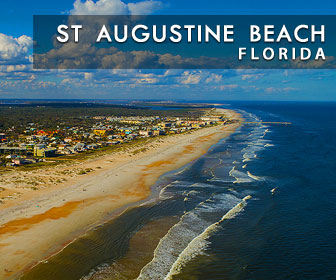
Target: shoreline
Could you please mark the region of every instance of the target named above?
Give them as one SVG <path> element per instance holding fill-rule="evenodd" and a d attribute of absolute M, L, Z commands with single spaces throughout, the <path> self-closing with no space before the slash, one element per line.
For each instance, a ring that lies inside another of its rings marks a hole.
<path fill-rule="evenodd" d="M 0 210 L 0 263 L 4 266 L 0 271 L 0 278 L 17 279 L 26 271 L 40 262 L 61 251 L 66 246 L 90 230 L 120 214 L 121 212 L 150 198 L 152 192 L 151 187 L 159 177 L 168 172 L 180 168 L 203 155 L 214 144 L 233 133 L 240 126 L 241 116 L 236 112 L 229 109 L 222 112 L 238 122 L 222 126 L 217 126 L 200 129 L 188 134 L 174 136 L 157 141 L 157 146 L 153 147 L 154 143 L 145 144 L 150 148 L 144 152 L 131 156 L 126 153 L 114 153 L 87 164 L 98 165 L 98 161 L 103 166 L 102 170 L 86 175 L 75 182 L 69 182 L 60 187 L 55 187 L 42 190 L 42 194 L 37 197 L 7 208 Z"/>

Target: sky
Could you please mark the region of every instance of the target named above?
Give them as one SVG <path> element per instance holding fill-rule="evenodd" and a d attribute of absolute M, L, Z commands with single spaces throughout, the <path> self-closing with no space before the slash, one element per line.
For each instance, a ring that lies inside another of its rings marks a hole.
<path fill-rule="evenodd" d="M 23 0 L 3 0 L 1 4 L 0 17 L 0 99 L 27 98 L 47 99 L 147 99 L 170 100 L 259 100 L 322 101 L 336 101 L 336 70 L 94 70 L 90 71 L 78 70 L 33 70 L 32 63 L 32 15 L 91 14 L 222 14 L 250 14 L 254 15 L 269 14 L 336 14 L 336 5 L 334 1 L 321 0 L 317 2 L 305 0 L 293 1 L 286 0 L 282 1 L 248 0 L 235 1 L 217 0 L 200 1 L 196 0 L 176 0 L 156 1 L 142 0 L 138 1 L 118 0 L 60 0 L 56 1 L 36 0 L 29 1 Z"/>

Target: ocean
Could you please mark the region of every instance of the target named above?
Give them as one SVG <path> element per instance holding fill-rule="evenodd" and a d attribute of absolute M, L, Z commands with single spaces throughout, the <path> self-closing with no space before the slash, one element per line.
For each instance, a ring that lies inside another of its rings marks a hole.
<path fill-rule="evenodd" d="M 335 190 L 336 152 L 336 103 L 256 102 L 233 102 L 224 108 L 237 109 L 247 121 L 288 122 L 292 124 L 244 124 L 235 133 L 216 144 L 202 157 L 178 170 L 163 175 L 153 187 L 153 198 L 127 210 L 115 219 L 100 226 L 72 243 L 62 251 L 45 262 L 41 263 L 24 275 L 23 279 L 73 280 L 122 279 L 196 279 L 218 280 L 223 279 L 336 279 L 336 194 Z"/>

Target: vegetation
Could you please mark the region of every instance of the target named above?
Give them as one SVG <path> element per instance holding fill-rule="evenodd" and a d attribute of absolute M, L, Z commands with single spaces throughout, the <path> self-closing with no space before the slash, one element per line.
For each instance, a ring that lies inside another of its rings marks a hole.
<path fill-rule="evenodd" d="M 201 111 L 191 107 L 173 110 L 155 110 L 144 107 L 128 106 L 114 105 L 91 103 L 49 103 L 40 103 L 18 104 L 10 105 L 0 104 L 0 131 L 4 131 L 15 127 L 15 133 L 22 133 L 29 123 L 34 123 L 45 130 L 65 129 L 70 124 L 73 126 L 86 126 L 94 124 L 97 121 L 91 118 L 97 116 L 155 116 L 157 115 L 162 117 L 177 116 L 185 117 L 188 116 L 193 117 L 201 115 Z"/>

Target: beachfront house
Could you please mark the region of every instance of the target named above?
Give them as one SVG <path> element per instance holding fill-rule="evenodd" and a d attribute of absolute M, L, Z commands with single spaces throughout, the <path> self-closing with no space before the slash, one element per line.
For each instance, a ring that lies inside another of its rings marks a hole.
<path fill-rule="evenodd" d="M 140 137 L 141 136 L 147 137 L 152 136 L 152 131 L 148 130 L 140 130 L 139 133 Z"/>
<path fill-rule="evenodd" d="M 56 148 L 48 148 L 41 146 L 43 147 L 36 145 L 38 146 L 34 147 L 34 156 L 41 157 L 55 157 L 56 155 Z"/>

